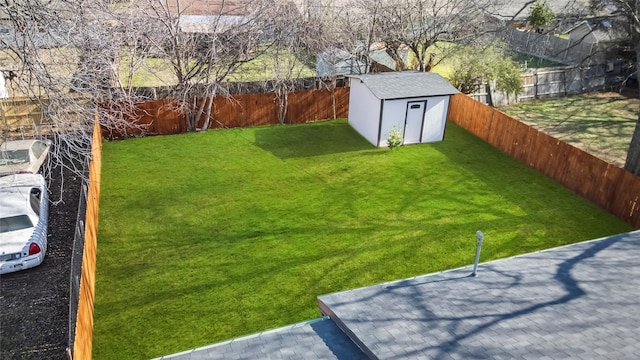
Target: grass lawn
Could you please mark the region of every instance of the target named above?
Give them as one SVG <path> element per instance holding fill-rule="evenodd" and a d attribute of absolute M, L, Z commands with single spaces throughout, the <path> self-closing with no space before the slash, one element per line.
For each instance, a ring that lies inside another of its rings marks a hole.
<path fill-rule="evenodd" d="M 640 108 L 640 99 L 623 96 L 617 93 L 589 93 L 564 98 L 546 99 L 520 103 L 503 107 L 501 110 L 510 115 L 555 137 L 595 155 L 617 166 L 623 166 Z"/>
<path fill-rule="evenodd" d="M 132 86 L 150 87 L 175 85 L 177 81 L 169 60 L 161 58 L 145 58 L 135 69 L 131 80 Z M 275 68 L 272 50 L 260 55 L 251 61 L 243 64 L 233 73 L 229 74 L 226 81 L 248 82 L 263 81 L 276 78 Z M 281 55 L 280 61 L 286 65 L 281 65 L 283 74 L 287 74 L 287 69 L 292 78 L 315 77 L 315 69 L 310 68 L 302 62 L 292 55 L 287 56 Z M 120 65 L 120 78 L 123 83 L 127 83 L 130 70 L 129 58 L 124 55 Z"/>
<path fill-rule="evenodd" d="M 131 61 L 129 56 L 123 56 L 120 65 L 119 73 L 120 79 L 124 86 L 128 86 L 128 82 L 131 81 L 131 86 L 138 87 L 156 87 L 176 85 L 177 81 L 173 71 L 169 60 L 161 58 L 151 57 L 142 60 L 140 64 L 135 67 L 130 80 L 128 78 L 131 72 Z"/>
<path fill-rule="evenodd" d="M 522 53 L 513 52 L 510 57 L 514 61 L 520 64 L 521 68 L 525 69 L 553 67 L 566 66 L 565 64 L 560 63 L 548 60 L 531 55 Z"/>
<path fill-rule="evenodd" d="M 440 42 L 428 49 L 428 53 L 435 53 L 437 58 L 446 57 L 434 67 L 432 71 L 437 73 L 446 78 L 449 79 L 454 71 L 452 65 L 452 58 L 455 58 L 456 54 L 447 54 L 446 51 L 451 51 L 451 47 L 448 43 Z M 550 67 L 564 66 L 566 65 L 522 53 L 512 52 L 509 56 L 513 61 L 519 64 L 522 70 Z M 410 54 L 410 58 L 415 62 L 414 57 Z"/>
<path fill-rule="evenodd" d="M 468 265 L 474 260 L 477 229 L 486 233 L 481 261 L 500 258 L 632 230 L 630 226 L 502 153 L 449 122 L 444 142 L 403 147 L 393 151 L 372 147 L 342 120 L 301 125 L 232 129 L 104 143 L 93 352 L 93 359 L 140 359 L 160 356 L 223 340 L 318 317 L 317 295 Z"/>

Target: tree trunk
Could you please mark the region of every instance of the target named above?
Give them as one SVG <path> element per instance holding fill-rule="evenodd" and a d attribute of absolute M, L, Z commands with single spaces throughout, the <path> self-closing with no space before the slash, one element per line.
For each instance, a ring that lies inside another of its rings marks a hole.
<path fill-rule="evenodd" d="M 288 90 L 286 89 L 284 84 L 281 84 L 275 92 L 278 104 L 278 120 L 281 125 L 285 124 L 286 114 L 287 116 L 288 102 Z"/>
<path fill-rule="evenodd" d="M 205 110 L 206 108 L 203 125 L 200 131 L 207 131 L 210 125 L 211 115 L 212 109 L 214 105 L 214 95 L 212 94 L 207 94 L 207 95 L 206 99 L 202 102 L 206 103 Z"/>
<path fill-rule="evenodd" d="M 640 175 L 640 114 L 635 126 L 634 132 L 629 148 L 624 168 L 628 171 L 636 175 Z"/>
<path fill-rule="evenodd" d="M 625 164 L 624 169 L 636 175 L 640 175 L 640 112 L 636 123 L 632 139 L 629 148 Z M 636 71 L 640 74 L 640 43 L 636 47 Z M 640 82 L 638 82 L 638 93 L 640 96 Z"/>
<path fill-rule="evenodd" d="M 192 107 L 189 103 L 190 100 L 186 100 L 182 103 L 184 114 L 185 112 L 185 119 L 186 117 L 188 131 L 192 132 L 197 130 L 197 125 L 198 119 L 197 121 L 196 115 L 193 110 L 195 108 L 195 104 Z M 195 98 L 194 101 L 195 102 Z"/>

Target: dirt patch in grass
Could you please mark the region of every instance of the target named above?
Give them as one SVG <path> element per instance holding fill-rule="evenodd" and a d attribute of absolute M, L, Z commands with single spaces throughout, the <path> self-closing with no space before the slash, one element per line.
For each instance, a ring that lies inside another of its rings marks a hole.
<path fill-rule="evenodd" d="M 52 177 L 49 183 L 50 199 L 55 201 L 61 198 L 61 202 L 50 204 L 49 214 L 48 247 L 44 262 L 39 266 L 28 270 L 0 276 L 0 359 L 67 359 L 66 353 L 69 333 L 69 313 L 70 267 L 75 224 L 78 206 L 81 179 L 64 169 L 64 186 L 62 186 L 61 168 L 57 167 L 52 170 Z"/>
<path fill-rule="evenodd" d="M 540 130 L 619 167 L 623 166 L 640 108 L 640 101 L 635 90 L 627 89 L 621 93 L 609 92 L 583 94 L 564 98 L 548 99 L 520 103 L 501 108 L 506 113 Z"/>

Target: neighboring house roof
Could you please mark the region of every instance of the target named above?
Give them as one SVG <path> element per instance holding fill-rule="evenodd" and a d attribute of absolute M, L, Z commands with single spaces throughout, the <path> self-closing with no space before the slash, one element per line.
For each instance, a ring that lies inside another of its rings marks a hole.
<path fill-rule="evenodd" d="M 179 17 L 181 30 L 188 33 L 208 33 L 217 32 L 229 27 L 244 23 L 260 5 L 256 2 L 260 0 L 168 0 L 165 5 L 172 16 Z M 295 4 L 288 0 L 274 0 L 272 4 L 283 6 L 292 6 L 295 10 Z"/>
<path fill-rule="evenodd" d="M 583 20 L 564 32 L 569 35 L 571 40 L 586 40 L 593 43 L 607 42 L 612 41 L 621 35 L 619 33 L 619 29 L 615 29 L 613 23 L 608 19 L 595 18 L 587 20 Z"/>
<path fill-rule="evenodd" d="M 393 99 L 448 95 L 459 93 L 460 92 L 445 79 L 437 73 L 408 71 L 406 72 L 393 72 L 377 74 L 353 75 L 348 77 L 359 80 L 379 99 Z"/>
<path fill-rule="evenodd" d="M 364 74 L 369 70 L 366 68 L 367 62 L 363 57 L 364 55 L 359 56 L 342 49 L 333 48 L 324 50 L 317 55 L 316 71 L 318 76 L 344 75 L 359 74 Z M 378 69 L 387 69 L 393 72 L 396 67 L 396 62 L 388 55 L 384 49 L 376 48 L 369 51 L 369 66 Z M 406 64 L 408 61 L 408 49 L 399 49 L 398 54 Z M 359 52 L 364 54 L 364 50 L 360 49 Z"/>
<path fill-rule="evenodd" d="M 236 26 L 244 23 L 248 20 L 246 16 L 236 15 L 180 15 L 179 22 L 180 28 L 183 32 L 190 33 L 212 33 L 222 31 L 230 27 Z"/>
<path fill-rule="evenodd" d="M 366 62 L 355 55 L 341 49 L 333 48 L 329 49 L 325 49 L 316 56 L 316 75 L 321 77 L 326 76 L 357 74 L 367 73 Z"/>
<path fill-rule="evenodd" d="M 391 69 L 396 69 L 396 61 L 388 54 L 384 48 L 380 49 L 376 49 L 371 51 L 369 55 L 370 59 L 374 62 L 378 63 L 387 67 Z M 406 65 L 408 62 L 408 49 L 404 48 L 404 49 L 400 48 L 402 49 L 398 49 L 398 54 Z"/>

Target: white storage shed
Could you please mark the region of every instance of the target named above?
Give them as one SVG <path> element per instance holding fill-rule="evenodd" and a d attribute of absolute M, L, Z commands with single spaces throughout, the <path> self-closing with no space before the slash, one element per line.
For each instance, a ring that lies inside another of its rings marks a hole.
<path fill-rule="evenodd" d="M 355 75 L 350 76 L 350 92 L 348 122 L 357 131 L 370 142 L 377 147 L 386 147 L 389 134 L 394 128 L 403 134 L 404 144 L 424 143 L 442 141 L 444 136 L 444 129 L 449 107 L 450 96 L 460 92 L 438 73 L 424 72 L 389 72 L 377 74 Z"/>

